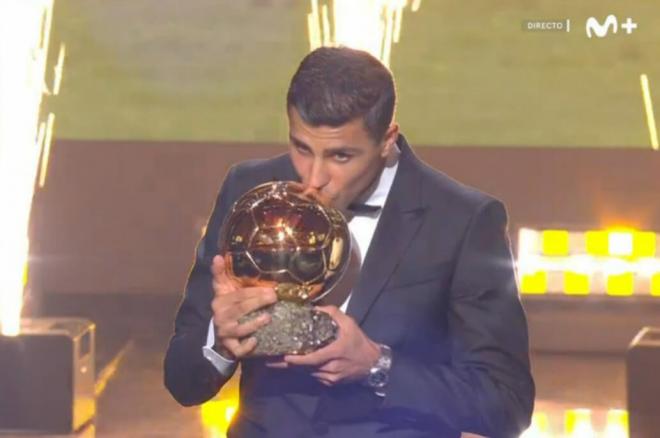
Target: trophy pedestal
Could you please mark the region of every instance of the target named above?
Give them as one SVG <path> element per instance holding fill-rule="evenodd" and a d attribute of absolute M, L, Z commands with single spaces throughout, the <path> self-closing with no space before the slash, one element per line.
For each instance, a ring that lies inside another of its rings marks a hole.
<path fill-rule="evenodd" d="M 264 313 L 270 313 L 272 322 L 258 330 L 253 336 L 257 339 L 257 346 L 250 356 L 274 356 L 286 354 L 305 354 L 321 348 L 336 339 L 338 329 L 336 323 L 327 313 L 316 310 L 309 304 L 301 304 L 285 301 L 278 301 L 277 303 L 247 315 L 241 322 L 257 317 Z"/>
<path fill-rule="evenodd" d="M 94 359 L 95 349 L 95 325 L 87 320 L 64 318 L 22 319 L 20 334 L 12 337 L 0 336 L 0 410 L 0 433 L 51 433 L 64 434 L 76 431 L 93 419 L 96 409 L 94 389 L 95 379 Z"/>

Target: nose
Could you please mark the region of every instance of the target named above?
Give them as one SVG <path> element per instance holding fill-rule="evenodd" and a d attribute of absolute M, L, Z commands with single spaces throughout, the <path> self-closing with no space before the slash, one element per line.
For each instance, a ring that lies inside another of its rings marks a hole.
<path fill-rule="evenodd" d="M 309 170 L 307 181 L 307 187 L 316 191 L 320 191 L 329 181 L 329 174 L 322 160 L 320 159 L 315 159 L 312 165 Z"/>

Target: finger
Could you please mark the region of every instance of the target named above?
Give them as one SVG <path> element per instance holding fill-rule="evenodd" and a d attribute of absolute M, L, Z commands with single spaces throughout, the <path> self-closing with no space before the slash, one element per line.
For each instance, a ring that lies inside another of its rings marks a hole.
<path fill-rule="evenodd" d="M 336 317 L 341 313 L 343 316 L 343 312 L 340 311 L 336 306 L 332 305 L 327 305 L 323 306 L 315 306 L 315 309 L 323 312 L 326 313 L 335 319 L 337 319 Z"/>
<path fill-rule="evenodd" d="M 249 287 L 247 288 L 240 288 L 231 293 L 219 293 L 213 300 L 213 305 L 218 307 L 218 311 L 223 308 L 227 308 L 232 306 L 241 305 L 248 300 L 250 306 L 256 305 L 259 307 L 263 307 L 264 305 L 271 304 L 277 301 L 277 295 L 272 287 Z M 256 300 L 256 303 L 251 303 L 250 300 Z"/>
<path fill-rule="evenodd" d="M 345 327 L 347 316 L 340 310 L 336 306 L 330 305 L 325 306 L 315 306 L 315 310 L 317 310 L 325 313 L 331 317 L 334 320 L 341 330 L 344 325 Z"/>
<path fill-rule="evenodd" d="M 270 368 L 280 369 L 284 369 L 288 368 L 288 364 L 284 361 L 269 361 L 271 362 L 266 362 L 265 365 Z"/>
<path fill-rule="evenodd" d="M 316 366 L 324 364 L 333 358 L 334 348 L 331 348 L 332 344 L 328 346 L 320 349 L 308 354 L 304 355 L 288 355 L 284 356 L 284 361 L 291 365 L 306 366 Z"/>
<path fill-rule="evenodd" d="M 238 360 L 246 356 L 255 349 L 257 345 L 257 341 L 255 337 L 250 337 L 240 341 L 235 338 L 231 338 L 223 339 L 222 344 L 225 348 L 231 352 Z"/>
<path fill-rule="evenodd" d="M 240 323 L 236 320 L 232 320 L 219 325 L 217 331 L 218 337 L 223 338 L 242 338 L 250 335 L 260 328 L 271 322 L 271 315 L 264 313 L 255 318 L 249 320 L 243 323 Z"/>
<path fill-rule="evenodd" d="M 341 372 L 341 365 L 339 361 L 335 360 L 331 360 L 319 367 L 316 371 L 329 374 L 337 374 Z"/>
<path fill-rule="evenodd" d="M 214 288 L 217 292 L 224 293 L 234 291 L 238 289 L 238 284 L 230 278 L 227 272 L 225 258 L 220 255 L 216 255 L 213 259 L 211 269 L 213 276 Z"/>
<path fill-rule="evenodd" d="M 235 306 L 237 307 L 237 311 L 242 314 L 239 317 L 277 302 L 277 296 L 272 288 L 246 288 L 238 291 L 233 297 Z"/>
<path fill-rule="evenodd" d="M 314 306 L 315 310 L 324 312 L 330 316 L 334 320 L 337 325 L 339 329 L 339 335 L 349 329 L 348 327 L 353 319 L 347 315 L 335 306 L 329 305 L 327 306 Z"/>
<path fill-rule="evenodd" d="M 318 372 L 311 373 L 312 376 L 318 380 L 318 381 L 326 386 L 332 386 L 336 384 L 339 380 L 337 376 L 326 373 L 319 372 Z"/>
<path fill-rule="evenodd" d="M 221 294 L 216 296 L 213 300 L 211 304 L 214 322 L 217 326 L 222 328 L 222 335 L 230 337 L 235 337 L 239 336 L 232 330 L 241 323 L 237 322 L 250 313 L 277 302 L 277 297 L 275 293 L 267 288 L 261 288 L 260 294 L 252 293 L 248 294 L 242 294 L 240 290 L 229 294 Z M 261 320 L 261 322 L 255 322 L 260 326 L 270 322 Z M 245 300 L 244 295 L 251 297 Z M 248 329 L 252 326 L 248 325 Z"/>

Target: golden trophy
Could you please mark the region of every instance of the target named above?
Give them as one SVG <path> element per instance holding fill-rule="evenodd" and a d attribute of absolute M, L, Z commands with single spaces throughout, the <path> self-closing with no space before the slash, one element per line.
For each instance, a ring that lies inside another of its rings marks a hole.
<path fill-rule="evenodd" d="M 267 311 L 271 316 L 271 322 L 254 333 L 258 343 L 251 356 L 269 356 L 287 354 L 305 354 L 327 345 L 337 337 L 337 326 L 333 319 L 323 312 L 314 309 L 313 305 L 328 293 L 341 277 L 349 264 L 351 239 L 347 223 L 340 211 L 326 205 L 318 196 L 304 192 L 300 184 L 293 182 L 270 182 L 255 187 L 236 201 L 221 229 L 218 248 L 224 258 L 228 276 L 242 287 L 274 287 L 279 300 L 274 304 L 246 315 L 240 322 L 254 318 Z"/>

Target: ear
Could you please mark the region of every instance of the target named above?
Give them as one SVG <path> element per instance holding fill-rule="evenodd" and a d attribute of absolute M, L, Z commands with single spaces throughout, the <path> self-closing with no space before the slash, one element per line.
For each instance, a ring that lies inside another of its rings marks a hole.
<path fill-rule="evenodd" d="M 397 122 L 393 122 L 388 128 L 384 136 L 382 141 L 383 147 L 381 154 L 381 158 L 386 158 L 390 156 L 395 147 L 396 141 L 399 135 L 399 126 Z"/>

